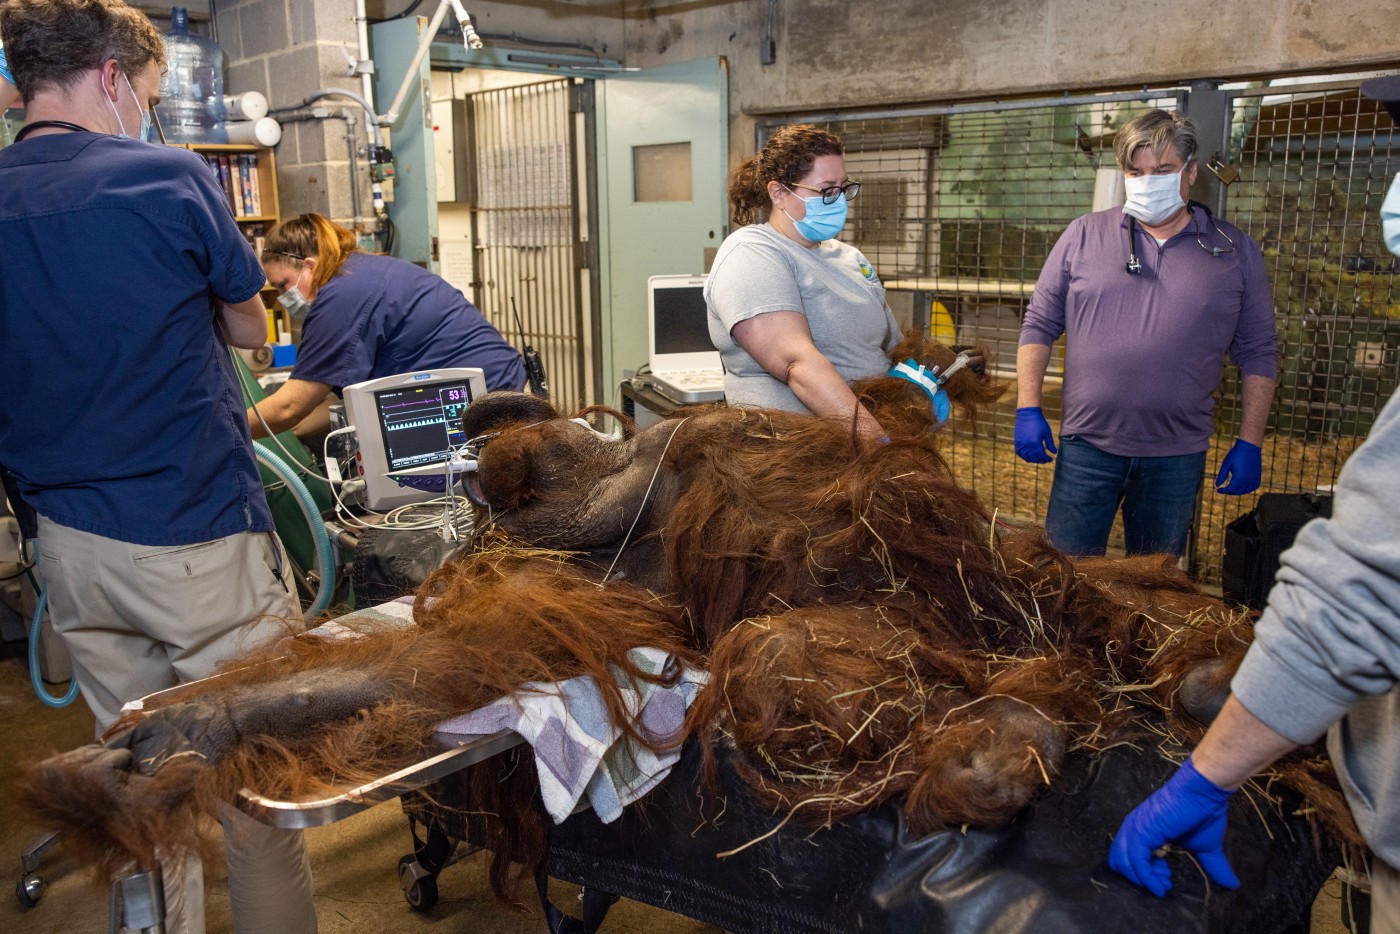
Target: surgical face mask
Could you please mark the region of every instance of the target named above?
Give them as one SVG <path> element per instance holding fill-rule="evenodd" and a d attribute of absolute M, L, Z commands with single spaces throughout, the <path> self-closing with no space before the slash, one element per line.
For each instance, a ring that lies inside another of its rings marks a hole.
<path fill-rule="evenodd" d="M 1166 221 L 1185 205 L 1181 195 L 1181 171 L 1172 174 L 1129 176 L 1125 177 L 1126 202 L 1122 210 L 1147 226 L 1156 226 Z"/>
<path fill-rule="evenodd" d="M 1387 248 L 1391 253 L 1400 256 L 1400 174 L 1394 179 L 1382 204 L 1380 211 L 1384 241 Z"/>
<path fill-rule="evenodd" d="M 784 209 L 783 213 L 792 221 L 798 233 L 808 241 L 819 242 L 834 238 L 843 228 L 847 218 L 848 202 L 843 192 L 833 204 L 825 204 L 820 196 L 807 197 L 802 199 L 806 207 L 805 217 L 800 220 L 793 219 Z"/>
<path fill-rule="evenodd" d="M 294 323 L 304 319 L 311 305 L 296 286 L 292 284 L 278 299 L 279 303 L 287 310 Z"/>
<path fill-rule="evenodd" d="M 141 112 L 138 138 L 144 141 L 149 141 L 152 124 L 152 117 L 149 108 L 145 108 Z M 109 105 L 117 119 L 120 129 L 119 138 L 130 138 L 125 129 L 124 122 L 116 108 L 115 104 L 111 99 L 107 99 Z M 140 101 L 136 94 L 128 76 L 123 71 L 123 77 L 133 98 L 137 103 L 138 108 L 140 108 Z"/>

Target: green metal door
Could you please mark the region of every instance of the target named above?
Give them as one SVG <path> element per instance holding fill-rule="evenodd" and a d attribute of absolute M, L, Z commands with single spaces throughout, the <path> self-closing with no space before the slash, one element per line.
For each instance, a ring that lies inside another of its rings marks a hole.
<path fill-rule="evenodd" d="M 608 77 L 599 84 L 599 192 L 602 252 L 600 265 L 605 308 L 603 341 L 605 397 L 618 405 L 617 388 L 624 369 L 635 369 L 647 360 L 646 280 L 654 274 L 701 273 L 726 233 L 728 153 L 727 138 L 727 64 L 722 58 L 714 57 Z"/>

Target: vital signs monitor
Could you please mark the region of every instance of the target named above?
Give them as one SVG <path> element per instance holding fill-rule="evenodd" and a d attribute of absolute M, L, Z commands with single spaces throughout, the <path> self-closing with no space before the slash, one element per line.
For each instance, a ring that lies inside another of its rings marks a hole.
<path fill-rule="evenodd" d="M 354 427 L 358 445 L 357 463 L 365 483 L 365 502 L 369 509 L 381 511 L 443 495 L 446 490 L 444 465 L 452 448 L 460 447 L 467 439 L 463 436 L 462 415 L 467 405 L 487 392 L 484 373 L 480 368 L 446 368 L 389 376 L 345 386 L 342 395 L 348 422 Z"/>

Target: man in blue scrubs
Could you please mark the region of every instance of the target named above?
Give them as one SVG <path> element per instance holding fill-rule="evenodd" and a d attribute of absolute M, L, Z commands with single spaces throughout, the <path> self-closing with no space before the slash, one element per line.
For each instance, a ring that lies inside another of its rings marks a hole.
<path fill-rule="evenodd" d="M 3 0 L 0 30 L 15 82 L 27 105 L 27 125 L 0 155 L 0 459 L 24 499 L 38 514 L 38 551 L 54 628 L 72 654 L 75 678 L 102 734 L 117 718 L 123 703 L 210 673 L 214 666 L 285 632 L 301 611 L 283 572 L 285 560 L 263 493 L 225 340 L 244 348 L 263 345 L 267 319 L 258 295 L 265 278 L 201 157 L 144 141 L 165 60 L 161 37 L 145 16 L 119 0 Z M 228 818 L 229 886 L 239 931 L 303 932 L 316 930 L 301 834 Z M 165 865 L 169 930 L 203 931 L 202 879 L 196 858 Z"/>

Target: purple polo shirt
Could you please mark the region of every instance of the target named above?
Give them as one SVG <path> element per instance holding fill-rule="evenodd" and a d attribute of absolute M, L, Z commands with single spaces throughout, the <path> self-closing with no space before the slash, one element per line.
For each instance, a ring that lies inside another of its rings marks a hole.
<path fill-rule="evenodd" d="M 1214 431 L 1214 393 L 1221 379 L 1226 353 L 1242 374 L 1277 378 L 1277 337 L 1271 291 L 1258 245 L 1242 231 L 1221 219 L 1216 222 L 1235 245 L 1235 251 L 1212 257 L 1208 248 L 1229 249 L 1229 244 L 1201 208 L 1193 208 L 1193 223 L 1161 245 L 1138 226 L 1136 251 L 1142 266 L 1141 275 L 1128 274 L 1125 267 L 1129 251 L 1127 216 L 1117 207 L 1079 217 L 1071 223 L 1048 256 L 1024 318 L 1019 344 L 1049 344 L 1066 334 L 1061 436 L 1078 436 L 1105 451 L 1122 456 L 1171 456 L 1206 451 Z"/>

